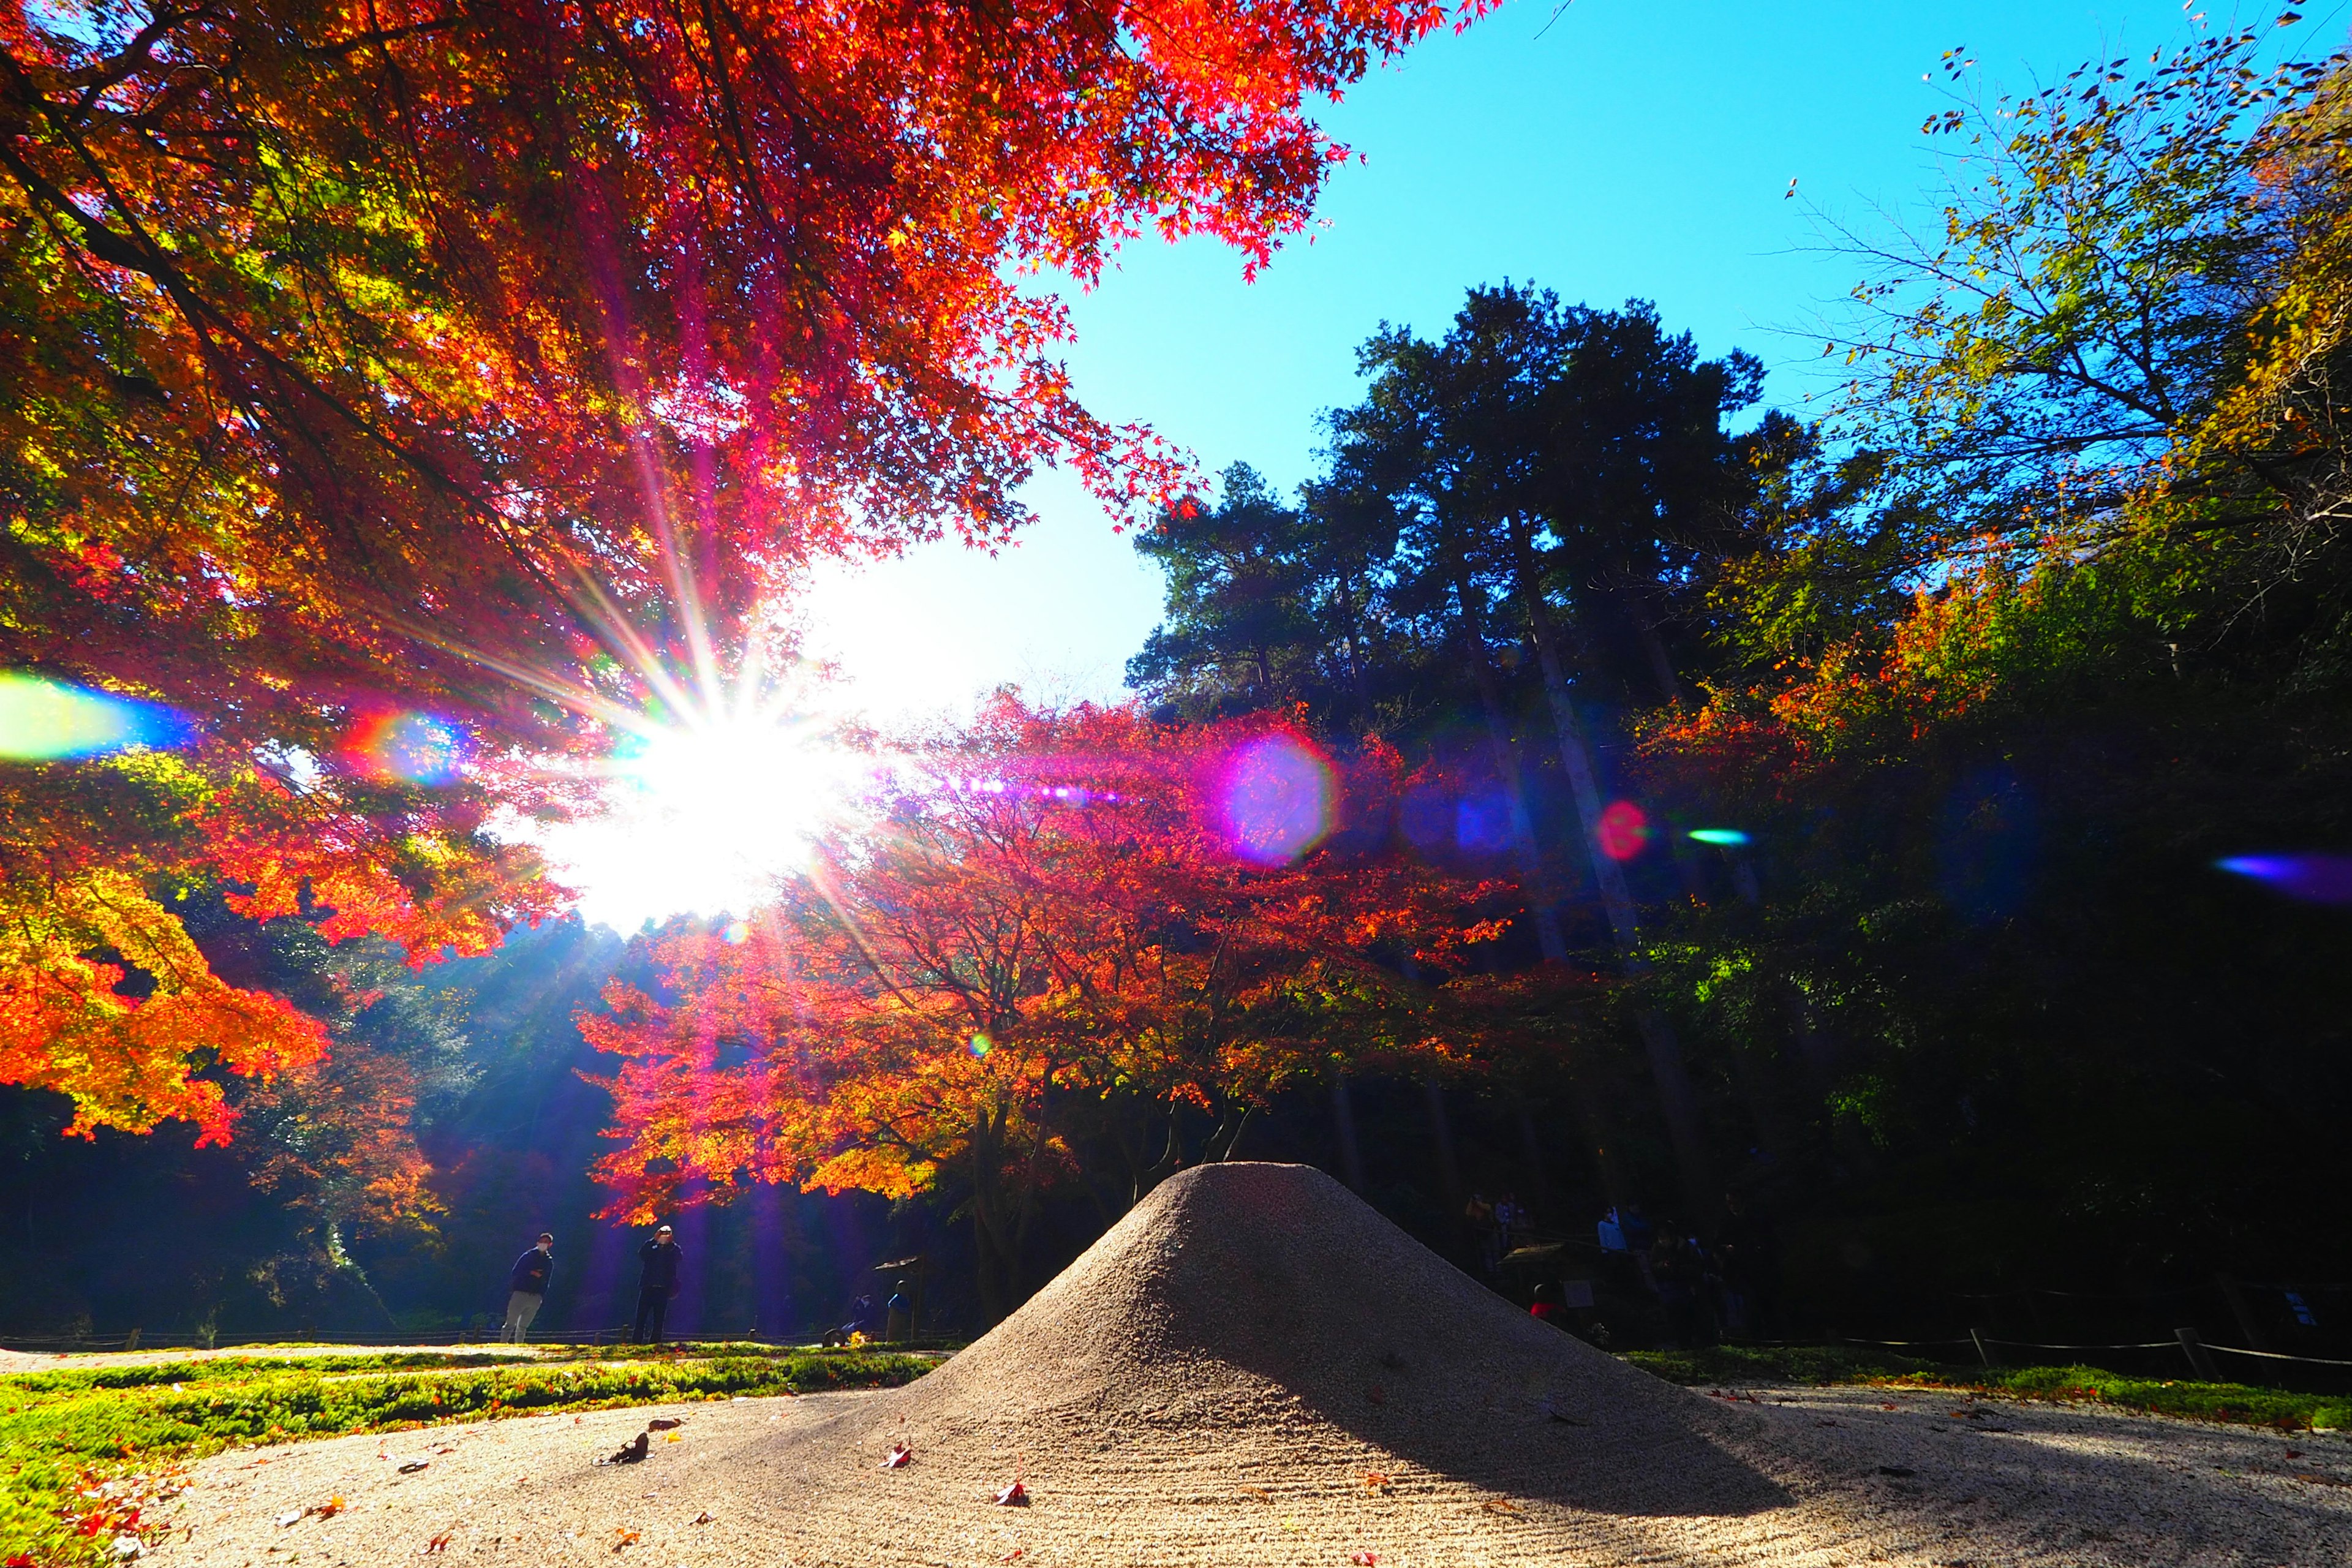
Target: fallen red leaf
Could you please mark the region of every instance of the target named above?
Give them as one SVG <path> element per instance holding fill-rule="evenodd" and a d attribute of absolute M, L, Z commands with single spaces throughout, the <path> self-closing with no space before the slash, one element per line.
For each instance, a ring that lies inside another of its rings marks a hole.
<path fill-rule="evenodd" d="M 1360 1568 L 1375 1568 L 1379 1560 L 1376 1552 L 1367 1550 L 1352 1552 L 1349 1560 L 1351 1563 L 1360 1565 Z"/>
<path fill-rule="evenodd" d="M 1029 1506 L 1029 1497 L 1022 1481 L 1017 1479 L 997 1492 L 992 1499 L 995 1504 L 1001 1506 Z"/>
<path fill-rule="evenodd" d="M 888 1469 L 903 1468 L 911 1462 L 913 1452 L 909 1445 L 902 1439 L 896 1443 L 883 1459 L 879 1468 Z"/>

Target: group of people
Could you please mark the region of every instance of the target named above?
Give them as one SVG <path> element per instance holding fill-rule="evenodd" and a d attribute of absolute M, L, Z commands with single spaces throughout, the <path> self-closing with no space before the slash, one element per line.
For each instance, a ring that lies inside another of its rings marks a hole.
<path fill-rule="evenodd" d="M 683 1254 L 672 1226 L 664 1223 L 638 1250 L 641 1269 L 637 1307 L 631 1336 L 635 1343 L 659 1343 L 663 1335 L 668 1304 L 680 1291 Z M 554 1238 L 551 1233 L 541 1232 L 533 1246 L 518 1258 L 509 1272 L 506 1315 L 499 1337 L 500 1342 L 522 1343 L 546 1296 L 552 1273 Z"/>
<path fill-rule="evenodd" d="M 1512 1191 L 1506 1191 L 1500 1198 L 1489 1203 L 1481 1192 L 1473 1192 L 1465 1210 L 1465 1218 L 1477 1239 L 1482 1265 L 1490 1275 L 1496 1272 L 1519 1239 L 1523 1239 L 1531 1221 L 1529 1214 Z"/>
<path fill-rule="evenodd" d="M 660 1343 L 669 1305 L 680 1291 L 683 1254 L 671 1226 L 664 1224 L 639 1247 L 640 1282 L 631 1341 L 637 1343 Z M 505 1320 L 499 1334 L 500 1342 L 522 1343 L 544 1300 L 552 1275 L 554 1237 L 543 1231 L 510 1268 Z M 912 1334 L 914 1310 L 907 1279 L 898 1279 L 887 1303 L 887 1338 L 896 1342 Z M 853 1334 L 874 1338 L 874 1304 L 871 1296 L 860 1296 L 852 1307 L 848 1321 L 825 1335 L 824 1343 L 848 1343 Z"/>

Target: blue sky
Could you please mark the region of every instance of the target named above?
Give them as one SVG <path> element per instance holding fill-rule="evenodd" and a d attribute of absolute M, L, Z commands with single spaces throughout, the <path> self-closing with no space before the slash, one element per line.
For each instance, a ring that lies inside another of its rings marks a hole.
<path fill-rule="evenodd" d="M 1367 160 L 1337 172 L 1321 208 L 1324 224 L 1245 285 L 1238 256 L 1208 243 L 1134 243 L 1097 292 L 1076 299 L 1070 364 L 1080 395 L 1105 417 L 1148 422 L 1213 471 L 1245 459 L 1287 489 L 1312 472 L 1321 410 L 1355 400 L 1354 350 L 1384 320 L 1440 334 L 1469 285 L 1516 279 L 1602 306 L 1646 297 L 1711 355 L 1744 346 L 1772 366 L 1769 398 L 1789 406 L 1825 382 L 1810 327 L 1853 282 L 1852 262 L 1820 253 L 1811 209 L 1865 226 L 1874 209 L 1916 209 L 1936 170 L 1918 128 L 1947 101 L 1931 75 L 1945 49 L 1963 45 L 1992 79 L 2016 88 L 2055 78 L 2084 60 L 2169 48 L 2187 39 L 2190 16 L 2171 0 L 1575 0 L 1553 20 L 1549 0 L 1518 0 L 1462 36 L 1432 38 L 1366 82 L 1326 121 Z M 1161 582 L 1066 476 L 1044 475 L 1028 492 L 1040 521 L 994 559 L 945 542 L 889 563 L 819 572 L 806 604 L 809 652 L 835 660 L 850 683 L 844 696 L 888 725 L 966 709 L 974 696 L 1009 679 L 1048 700 L 1120 698 L 1123 666 L 1160 615 Z M 584 894 L 583 912 L 626 929 L 679 909 L 745 908 L 768 870 L 690 836 L 738 809 L 688 793 L 661 805 L 668 829 L 624 816 L 582 826 L 554 848 Z M 2305 50 L 2342 37 L 2345 0 L 2327 0 L 2291 36 Z M 813 808 L 824 790 L 772 791 L 765 814 Z"/>
<path fill-rule="evenodd" d="M 2000 0 L 1937 4 L 1853 0 L 1574 0 L 1555 17 L 1545 0 L 1519 0 L 1461 36 L 1432 38 L 1361 85 L 1325 122 L 1365 157 L 1331 180 L 1312 243 L 1293 241 L 1253 285 L 1243 283 L 1239 258 L 1207 242 L 1133 244 L 1097 291 L 1073 301 L 1078 340 L 1068 356 L 1078 391 L 1101 416 L 1146 421 L 1215 470 L 1245 459 L 1286 489 L 1311 472 L 1320 410 L 1354 400 L 1353 351 L 1384 319 L 1438 333 L 1472 283 L 1531 279 L 1596 305 L 1644 296 L 1711 354 L 1744 346 L 1772 365 L 1772 400 L 1797 403 L 1814 374 L 1805 329 L 1853 279 L 1850 262 L 1819 254 L 1807 203 L 1844 219 L 1916 205 L 1935 170 L 1918 127 L 1946 99 L 1924 76 L 1957 44 L 2004 85 L 2050 79 L 2093 57 L 2139 56 L 2185 40 L 2193 11 L 2162 0 Z M 1117 697 L 1122 664 L 1159 617 L 1160 583 L 1072 483 L 1049 474 L 1029 491 L 1041 520 L 1017 548 L 992 561 L 945 544 L 877 567 L 824 572 L 811 597 L 812 650 L 835 658 L 872 709 L 887 715 L 961 707 L 971 694 L 1009 679 L 1052 696 Z M 2342 35 L 2342 10 L 2316 5 L 2294 41 L 2308 50 Z"/>

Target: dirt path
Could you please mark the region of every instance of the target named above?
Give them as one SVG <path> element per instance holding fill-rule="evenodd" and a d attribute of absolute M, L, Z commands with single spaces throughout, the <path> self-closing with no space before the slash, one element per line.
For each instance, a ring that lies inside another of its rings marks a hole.
<path fill-rule="evenodd" d="M 436 1354 L 506 1357 L 520 1360 L 541 1360 L 550 1350 L 568 1347 L 479 1343 L 444 1345 L 289 1344 L 229 1347 L 216 1350 L 163 1349 L 105 1352 L 42 1352 L 0 1348 L 0 1374 L 241 1358 L 294 1360 L 348 1355 Z"/>
<path fill-rule="evenodd" d="M 1162 1435 L 1107 1492 L 1101 1476 L 1027 1471 L 1030 1508 L 993 1508 L 985 1494 L 1020 1462 L 1012 1452 L 919 1450 L 906 1470 L 877 1470 L 867 1426 L 887 1394 L 828 1394 L 558 1415 L 233 1452 L 195 1466 L 190 1489 L 163 1512 L 158 1568 L 346 1568 L 431 1554 L 523 1563 L 638 1563 L 646 1568 L 1031 1564 L 1345 1564 L 1367 1552 L 1384 1568 L 1529 1563 L 1842 1565 L 1868 1560 L 1922 1568 L 2137 1568 L 2143 1564 L 2336 1566 L 2352 1558 L 2352 1442 L 2072 1406 L 1853 1388 L 1759 1390 L 1746 1455 L 1780 1454 L 1785 1499 L 1771 1505 L 1598 1513 L 1505 1496 L 1391 1460 L 1386 1490 L 1364 1484 L 1361 1456 L 1324 1444 L 1286 1455 L 1208 1431 Z M 887 1550 L 842 1538 L 843 1508 L 928 1520 Z M 684 1416 L 676 1443 L 656 1433 L 643 1464 L 596 1466 L 656 1416 Z M 277 1523 L 340 1496 L 337 1514 Z"/>

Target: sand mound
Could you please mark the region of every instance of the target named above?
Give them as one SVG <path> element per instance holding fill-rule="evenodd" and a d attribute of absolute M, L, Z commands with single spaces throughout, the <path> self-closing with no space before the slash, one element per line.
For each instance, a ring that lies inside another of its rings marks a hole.
<path fill-rule="evenodd" d="M 826 1561 L 958 1561 L 1003 1540 L 1079 1561 L 1331 1562 L 1341 1545 L 1394 1557 L 1409 1540 L 1442 1556 L 1462 1549 L 1510 1555 L 1597 1544 L 1641 1521 L 1734 1518 L 1785 1506 L 1790 1492 L 1738 1451 L 1757 1420 L 1643 1374 L 1513 1308 L 1415 1242 L 1323 1173 L 1303 1166 L 1230 1163 L 1196 1168 L 1168 1181 L 1023 1309 L 936 1373 L 720 1461 L 789 1543 L 804 1541 Z M 1018 1478 L 1033 1500 L 1025 1511 L 990 1507 L 989 1493 Z M 885 1471 L 882 1458 L 900 1439 L 913 1446 L 914 1463 Z"/>
<path fill-rule="evenodd" d="M 986 1436 L 999 1446 L 1033 1451 L 1040 1467 L 1064 1462 L 1070 1445 L 1111 1433 L 1139 1438 L 1212 1430 L 1234 1437 L 1268 1426 L 1301 1434 L 1323 1425 L 1454 1479 L 1585 1509 L 1649 1513 L 1770 1507 L 1781 1495 L 1718 1448 L 1725 1418 L 1707 1404 L 1530 1318 L 1429 1251 L 1322 1172 L 1297 1164 L 1229 1163 L 1196 1167 L 1167 1182 L 1025 1307 L 947 1366 L 892 1398 L 887 1414 L 935 1443 Z"/>

